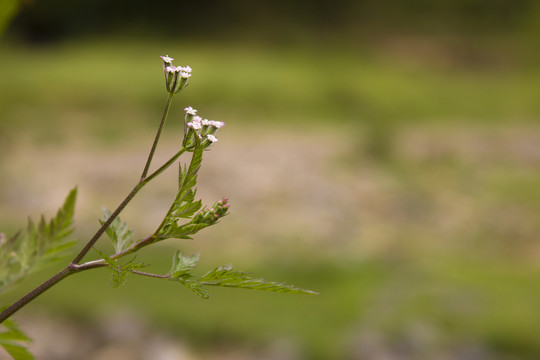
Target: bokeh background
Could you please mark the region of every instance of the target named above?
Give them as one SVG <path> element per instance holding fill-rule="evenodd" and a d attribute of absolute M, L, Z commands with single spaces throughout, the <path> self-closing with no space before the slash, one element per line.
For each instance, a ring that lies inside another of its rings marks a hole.
<path fill-rule="evenodd" d="M 232 206 L 230 215 L 192 241 L 170 241 L 137 257 L 152 264 L 152 271 L 167 272 L 173 251 L 201 252 L 200 273 L 227 262 L 270 280 L 285 281 L 320 292 L 319 296 L 284 295 L 231 289 L 211 289 L 212 297 L 207 302 L 175 284 L 133 277 L 120 289 L 112 289 L 105 269 L 70 277 L 19 313 L 16 318 L 35 340 L 31 347 L 40 359 L 411 359 L 500 360 L 540 358 L 540 123 L 540 2 L 533 0 L 306 0 L 216 1 L 0 0 L 0 229 L 9 235 L 25 225 L 26 216 L 52 215 L 75 184 L 79 190 L 75 236 L 82 244 L 96 229 L 102 206 L 114 208 L 138 179 L 166 98 L 159 55 L 167 54 L 194 69 L 190 86 L 175 99 L 157 159 L 165 159 L 179 147 L 184 106 L 195 106 L 204 117 L 227 122 L 211 152 L 207 153 L 200 177 L 199 194 L 207 204 L 229 195 Z M 176 189 L 174 169 L 143 191 L 122 216 L 141 238 L 153 231 L 167 209 Z M 59 264 L 21 283 L 18 288 L 2 296 L 1 303 L 9 303 L 63 266 Z M 98 247 L 109 249 L 105 238 Z"/>

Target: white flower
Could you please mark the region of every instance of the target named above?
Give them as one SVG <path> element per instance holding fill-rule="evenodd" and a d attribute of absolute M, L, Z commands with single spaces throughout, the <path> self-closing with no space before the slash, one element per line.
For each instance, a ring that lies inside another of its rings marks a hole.
<path fill-rule="evenodd" d="M 195 130 L 201 129 L 202 127 L 202 126 L 200 122 L 192 121 L 194 122 L 189 122 L 188 121 L 187 126 L 193 128 Z"/>
<path fill-rule="evenodd" d="M 209 121 L 209 125 L 210 125 L 219 129 L 220 128 L 224 126 L 225 124 L 225 123 L 221 121 L 217 121 L 211 120 Z"/>
<path fill-rule="evenodd" d="M 194 122 L 201 122 L 202 120 L 203 119 L 199 116 L 194 116 L 193 119 Z"/>
<path fill-rule="evenodd" d="M 178 71 L 178 67 L 177 69 L 176 67 L 172 65 L 170 66 L 169 66 L 165 68 L 166 72 L 172 73 Z"/>
<path fill-rule="evenodd" d="M 203 119 L 201 122 L 203 126 L 206 126 L 211 125 L 209 120 L 207 119 Z"/>
<path fill-rule="evenodd" d="M 210 134 L 206 135 L 207 139 L 213 143 L 218 141 L 218 139 L 214 136 Z"/>
<path fill-rule="evenodd" d="M 175 60 L 167 55 L 164 56 L 160 56 L 165 63 L 167 63 L 171 64 L 172 60 Z"/>
<path fill-rule="evenodd" d="M 192 68 L 190 66 L 186 66 L 181 68 L 182 70 L 183 71 L 189 73 L 193 72 L 192 71 Z"/>
<path fill-rule="evenodd" d="M 186 79 L 190 77 L 192 75 L 190 74 L 182 71 L 181 74 L 180 72 L 181 77 Z"/>
<path fill-rule="evenodd" d="M 192 108 L 193 107 L 189 106 L 184 109 L 185 110 L 187 114 L 194 115 L 196 115 L 197 110 Z"/>

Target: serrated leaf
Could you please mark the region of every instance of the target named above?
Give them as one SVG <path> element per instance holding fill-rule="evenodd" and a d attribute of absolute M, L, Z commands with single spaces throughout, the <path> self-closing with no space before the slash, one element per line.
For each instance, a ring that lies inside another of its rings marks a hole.
<path fill-rule="evenodd" d="M 202 284 L 199 282 L 195 280 L 186 280 L 182 281 L 178 281 L 182 284 L 192 291 L 197 295 L 204 299 L 208 299 L 209 297 L 209 293 L 204 289 Z"/>
<path fill-rule="evenodd" d="M 176 224 L 171 224 L 167 230 L 166 235 L 167 238 L 190 239 L 189 240 L 193 239 L 189 236 L 196 233 L 202 229 L 207 227 L 210 225 L 203 223 L 196 224 L 188 223 L 180 226 Z"/>
<path fill-rule="evenodd" d="M 0 342 L 15 341 L 29 342 L 32 340 L 28 336 L 23 333 L 15 322 L 15 321 L 11 319 L 7 319 L 1 324 L 8 330 L 0 333 Z"/>
<path fill-rule="evenodd" d="M 199 260 L 199 253 L 195 254 L 191 256 L 187 256 L 183 255 L 180 251 L 177 251 L 173 257 L 172 265 L 170 270 L 171 278 L 180 278 L 190 273 L 190 272 L 197 264 Z"/>
<path fill-rule="evenodd" d="M 198 227 L 189 227 L 190 223 L 179 225 L 177 223 L 180 218 L 189 218 L 195 215 L 202 207 L 201 200 L 195 201 L 196 190 L 195 187 L 197 180 L 197 175 L 201 165 L 203 150 L 198 142 L 192 154 L 192 156 L 189 167 L 179 167 L 179 173 L 178 188 L 176 196 L 163 221 L 156 231 L 154 235 L 156 239 L 161 240 L 171 238 L 191 239 L 190 235 L 195 233 L 206 226 Z"/>
<path fill-rule="evenodd" d="M 308 294 L 313 295 L 318 293 L 308 290 L 298 288 L 290 284 L 275 282 L 269 282 L 263 279 L 253 278 L 247 273 L 233 270 L 231 265 L 226 265 L 214 269 L 209 272 L 200 278 L 199 282 L 204 285 L 211 286 L 232 287 L 282 293 L 303 294 Z"/>
<path fill-rule="evenodd" d="M 94 249 L 103 259 L 109 266 L 106 268 L 112 273 L 111 282 L 111 286 L 115 288 L 125 284 L 126 278 L 133 270 L 143 268 L 147 266 L 146 264 L 142 263 L 138 263 L 134 262 L 135 258 L 134 258 L 125 264 L 121 265 L 118 264 L 117 260 L 113 259 L 106 254 L 95 248 Z"/>
<path fill-rule="evenodd" d="M 133 243 L 132 239 L 133 231 L 128 228 L 126 223 L 122 223 L 120 217 L 116 217 L 112 222 L 108 228 L 106 229 L 106 233 L 111 240 L 115 249 L 115 253 L 119 253 L 123 251 L 128 249 Z M 104 214 L 104 220 L 100 220 L 101 226 L 110 217 L 112 213 L 108 210 L 104 208 L 103 210 Z"/>
<path fill-rule="evenodd" d="M 18 360 L 30 360 L 34 359 L 31 353 L 26 349 L 25 344 L 31 342 L 31 339 L 21 331 L 13 320 L 9 319 L 2 322 L 2 327 L 4 327 L 8 330 L 0 332 L 0 345 L 13 359 Z"/>
<path fill-rule="evenodd" d="M 15 283 L 24 277 L 63 257 L 66 250 L 76 242 L 66 242 L 66 238 L 72 233 L 72 229 L 74 211 L 77 193 L 77 189 L 75 188 L 70 191 L 63 204 L 57 212 L 54 218 L 47 222 L 43 216 L 37 224 L 28 218 L 27 227 L 8 240 L 0 241 L 0 291 Z"/>
<path fill-rule="evenodd" d="M 15 360 L 33 360 L 34 358 L 32 354 L 23 346 L 22 345 L 10 344 L 0 344 L 1 347 Z"/>
<path fill-rule="evenodd" d="M 201 209 L 202 205 L 202 202 L 203 201 L 199 200 L 195 202 L 188 202 L 181 206 L 176 209 L 175 208 L 174 214 L 173 212 L 174 217 L 181 218 L 189 218 L 194 215 L 197 211 Z"/>
<path fill-rule="evenodd" d="M 117 267 L 116 261 L 109 257 L 108 255 L 94 247 L 94 249 L 102 258 L 109 266 L 113 267 Z"/>

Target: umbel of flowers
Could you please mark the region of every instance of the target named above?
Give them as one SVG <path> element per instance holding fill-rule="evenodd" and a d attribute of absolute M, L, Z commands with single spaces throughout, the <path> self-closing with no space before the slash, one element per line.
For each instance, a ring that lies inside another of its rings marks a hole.
<path fill-rule="evenodd" d="M 163 56 L 159 56 L 163 59 L 163 68 L 165 76 L 167 92 L 171 94 L 175 94 L 187 86 L 189 78 L 191 75 L 192 69 L 188 66 L 183 67 L 181 66 L 174 66 L 171 61 L 175 60 L 167 55 Z"/>
<path fill-rule="evenodd" d="M 217 130 L 225 125 L 223 121 L 219 121 L 204 119 L 197 115 L 197 110 L 190 107 L 185 107 L 185 133 L 183 146 L 191 152 L 199 141 L 204 150 L 213 143 L 218 141 L 214 134 L 215 134 Z"/>
<path fill-rule="evenodd" d="M 184 138 L 183 147 L 189 151 L 193 151 L 198 143 L 205 149 L 218 140 L 214 135 L 218 129 L 224 126 L 225 122 L 205 119 L 197 115 L 197 110 L 190 106 L 185 108 Z M 169 94 L 174 95 L 187 86 L 192 70 L 190 66 L 175 66 L 172 64 L 173 58 L 166 56 L 160 56 L 163 61 L 163 68 L 165 76 L 166 88 Z"/>

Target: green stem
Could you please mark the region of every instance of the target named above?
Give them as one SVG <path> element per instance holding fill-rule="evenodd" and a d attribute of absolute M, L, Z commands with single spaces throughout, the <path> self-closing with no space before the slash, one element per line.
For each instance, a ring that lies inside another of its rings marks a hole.
<path fill-rule="evenodd" d="M 150 273 L 134 270 L 130 271 L 134 274 L 143 276 L 155 278 L 162 279 L 168 279 L 172 276 L 168 275 L 170 274 L 162 275 Z"/>
<path fill-rule="evenodd" d="M 175 154 L 166 162 L 159 168 L 152 173 L 143 180 L 144 184 L 149 182 L 159 175 L 174 163 L 183 153 L 187 151 L 186 148 L 182 148 Z"/>
<path fill-rule="evenodd" d="M 146 178 L 151 163 L 158 143 L 160 138 L 161 133 L 166 119 L 168 115 L 169 109 L 172 101 L 173 93 L 169 93 L 167 100 L 158 130 L 155 138 L 150 152 L 141 177 L 141 181 Z"/>

